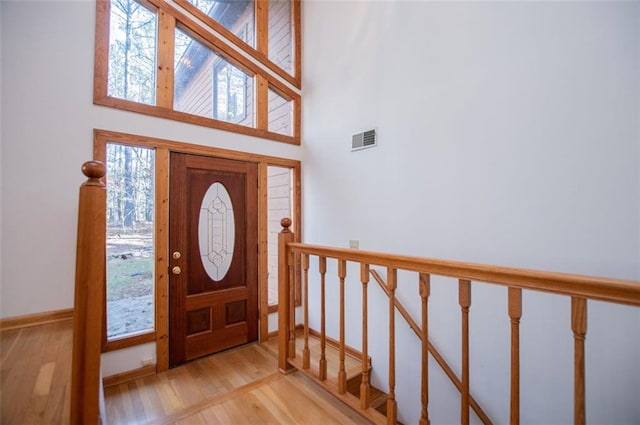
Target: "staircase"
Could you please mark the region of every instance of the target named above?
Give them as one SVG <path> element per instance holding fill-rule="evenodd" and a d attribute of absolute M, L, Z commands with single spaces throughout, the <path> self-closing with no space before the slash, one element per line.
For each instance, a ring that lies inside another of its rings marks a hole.
<path fill-rule="evenodd" d="M 310 358 L 309 367 L 305 369 L 303 363 L 304 338 L 301 331 L 296 331 L 296 357 L 289 360 L 298 370 L 314 380 L 331 393 L 375 424 L 386 424 L 387 402 L 388 397 L 386 393 L 370 385 L 370 407 L 364 410 L 360 410 L 360 391 L 362 380 L 362 372 L 361 353 L 349 347 L 345 350 L 346 392 L 340 395 L 338 377 L 339 354 L 339 344 L 334 340 L 326 337 L 325 355 L 327 362 L 327 377 L 324 381 L 319 379 L 319 368 L 322 346 L 317 332 L 311 330 L 309 338 L 309 344 Z M 371 358 L 368 357 L 369 372 L 372 368 Z"/>
<path fill-rule="evenodd" d="M 386 419 L 387 411 L 387 406 L 388 394 L 373 386 L 370 386 L 370 406 L 382 414 Z M 352 394 L 359 400 L 361 396 L 360 392 L 362 380 L 362 376 L 360 373 L 347 379 L 347 391 Z"/>

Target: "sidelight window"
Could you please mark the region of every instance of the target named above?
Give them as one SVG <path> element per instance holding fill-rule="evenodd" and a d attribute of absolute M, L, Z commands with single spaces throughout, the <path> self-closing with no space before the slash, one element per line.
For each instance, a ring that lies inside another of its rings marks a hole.
<path fill-rule="evenodd" d="M 278 304 L 278 235 L 282 228 L 280 223 L 283 218 L 295 218 L 292 213 L 292 207 L 294 198 L 293 187 L 293 173 L 291 168 L 275 166 L 270 165 L 267 169 L 267 209 L 268 231 L 268 302 L 269 306 Z"/>
<path fill-rule="evenodd" d="M 107 267 L 106 286 L 107 338 L 112 339 L 154 330 L 154 254 L 155 248 L 153 235 L 154 229 L 154 174 L 155 153 L 153 149 L 108 143 L 106 151 L 107 167 Z"/>

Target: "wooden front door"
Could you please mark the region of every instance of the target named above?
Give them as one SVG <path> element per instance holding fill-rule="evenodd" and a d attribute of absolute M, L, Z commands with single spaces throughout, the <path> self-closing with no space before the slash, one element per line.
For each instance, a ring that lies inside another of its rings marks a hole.
<path fill-rule="evenodd" d="M 258 258 L 258 229 L 257 164 L 239 161 L 176 153 L 172 153 L 170 176 L 170 235 L 169 340 L 170 366 L 255 340 L 258 336 L 257 270 Z"/>

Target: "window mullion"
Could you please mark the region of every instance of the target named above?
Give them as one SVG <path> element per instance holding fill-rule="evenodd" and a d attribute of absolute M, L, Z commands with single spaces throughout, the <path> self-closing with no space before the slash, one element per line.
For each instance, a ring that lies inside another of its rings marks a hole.
<path fill-rule="evenodd" d="M 257 86 L 256 91 L 257 105 L 256 109 L 257 119 L 256 117 L 257 125 L 258 130 L 268 130 L 268 81 L 263 75 L 257 74 L 255 79 Z"/>
<path fill-rule="evenodd" d="M 256 10 L 255 16 L 256 22 L 256 50 L 267 58 L 268 58 L 268 41 L 269 33 L 268 35 L 269 21 L 269 4 L 268 0 L 255 0 Z"/>
<path fill-rule="evenodd" d="M 160 8 L 158 17 L 157 70 L 157 106 L 172 109 L 174 101 L 174 66 L 175 30 L 175 17 Z"/>
<path fill-rule="evenodd" d="M 297 87 L 301 87 L 301 70 L 302 66 L 301 49 L 301 5 L 300 0 L 292 0 L 292 24 L 293 48 L 292 48 L 294 75 Z"/>

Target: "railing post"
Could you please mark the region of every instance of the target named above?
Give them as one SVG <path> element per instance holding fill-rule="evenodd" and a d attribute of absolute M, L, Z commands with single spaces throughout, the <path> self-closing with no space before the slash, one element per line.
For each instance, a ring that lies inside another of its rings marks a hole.
<path fill-rule="evenodd" d="M 302 259 L 304 294 L 303 293 L 304 305 L 304 336 L 303 359 L 303 369 L 310 369 L 310 360 L 309 337 L 309 328 L 308 321 L 309 323 L 308 312 L 308 281 L 309 259 L 309 254 L 303 254 Z"/>
<path fill-rule="evenodd" d="M 369 264 L 361 263 L 362 300 L 362 379 L 360 389 L 360 408 L 364 410 L 368 409 L 370 406 L 370 393 L 368 347 L 368 296 L 367 291 L 369 279 L 370 268 Z"/>
<path fill-rule="evenodd" d="M 326 343 L 326 321 L 325 317 L 326 307 L 325 279 L 326 275 L 326 257 L 319 256 L 319 271 L 321 279 L 321 339 L 320 343 L 321 351 L 320 355 L 318 376 L 320 381 L 325 381 L 327 377 Z"/>
<path fill-rule="evenodd" d="M 422 303 L 422 342 L 421 340 L 422 352 L 421 356 L 422 362 L 422 383 L 421 394 L 422 408 L 420 421 L 420 425 L 429 425 L 428 406 L 429 399 L 428 390 L 428 347 L 429 343 L 428 324 L 428 298 L 430 294 L 430 274 L 420 273 L 419 276 L 419 291 Z"/>
<path fill-rule="evenodd" d="M 571 314 L 572 328 L 574 335 L 574 424 L 581 425 L 586 423 L 585 404 L 585 340 L 587 328 L 587 303 L 585 298 L 575 297 L 571 297 Z"/>
<path fill-rule="evenodd" d="M 387 403 L 387 425 L 397 424 L 397 402 L 395 398 L 395 293 L 397 286 L 397 269 L 389 267 L 387 273 L 387 282 L 390 296 L 389 297 L 389 393 Z"/>
<path fill-rule="evenodd" d="M 290 280 L 289 261 L 290 261 L 289 255 L 290 251 L 288 244 L 294 242 L 294 235 L 289 229 L 292 221 L 288 218 L 282 218 L 281 223 L 282 229 L 278 237 L 278 336 L 279 342 L 278 365 L 279 369 L 282 373 L 286 373 L 294 369 L 287 360 L 293 353 L 290 352 L 289 342 L 290 332 L 290 315 L 295 314 L 290 309 L 290 286 L 292 283 Z"/>
<path fill-rule="evenodd" d="M 289 285 L 289 335 L 288 339 L 289 345 L 288 352 L 291 359 L 296 358 L 295 333 L 296 326 L 295 323 L 295 303 L 296 275 L 295 271 L 296 267 L 296 255 L 288 248 L 289 281 L 288 279 Z M 291 241 L 292 242 L 296 241 L 294 237 Z"/>
<path fill-rule="evenodd" d="M 100 179 L 105 176 L 105 165 L 98 161 L 88 161 L 83 164 L 82 171 L 88 179 L 79 189 L 79 199 L 74 308 L 70 424 L 100 424 L 100 400 L 101 394 L 100 361 L 102 340 L 106 266 L 106 188 Z"/>
<path fill-rule="evenodd" d="M 461 308 L 462 318 L 462 339 L 461 343 L 462 349 L 462 377 L 461 381 L 462 385 L 461 398 L 461 424 L 465 425 L 469 425 L 469 395 L 470 391 L 469 380 L 469 310 L 471 303 L 471 284 L 469 280 L 459 279 L 459 304 Z"/>
<path fill-rule="evenodd" d="M 338 392 L 343 395 L 347 389 L 347 384 L 345 364 L 345 343 L 346 345 L 345 336 L 345 288 L 346 266 L 346 261 L 338 259 L 338 270 L 340 285 L 340 306 L 339 331 L 340 335 L 339 348 L 339 361 L 338 384 Z"/>
<path fill-rule="evenodd" d="M 513 425 L 519 424 L 520 412 L 519 414 L 520 388 L 520 383 L 519 372 L 520 368 L 519 341 L 519 325 L 522 312 L 522 289 L 509 287 L 508 290 L 508 313 L 510 317 L 511 325 L 511 358 L 510 411 L 510 424 Z"/>

